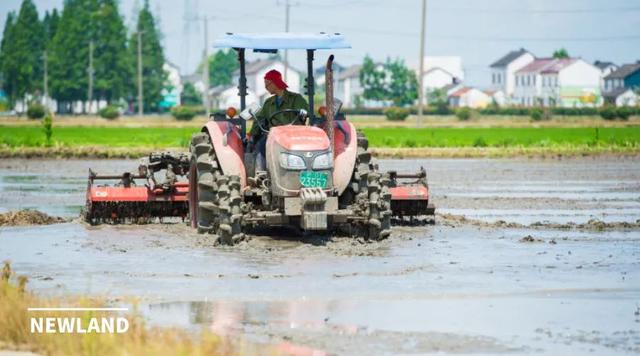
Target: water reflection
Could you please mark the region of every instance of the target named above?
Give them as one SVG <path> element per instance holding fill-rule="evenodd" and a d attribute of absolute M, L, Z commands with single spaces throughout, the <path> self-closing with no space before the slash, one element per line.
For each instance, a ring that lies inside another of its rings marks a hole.
<path fill-rule="evenodd" d="M 224 336 L 249 336 L 253 341 L 271 344 L 278 351 L 286 354 L 301 355 L 325 355 L 326 351 L 319 349 L 298 344 L 288 336 L 288 332 L 337 333 L 341 335 L 354 335 L 365 332 L 367 329 L 354 324 L 338 324 L 331 322 L 329 316 L 337 309 L 349 308 L 350 301 L 341 301 L 339 308 L 335 302 L 305 300 L 267 302 L 234 302 L 218 301 L 214 302 L 204 301 L 176 302 L 153 304 L 147 306 L 143 311 L 151 323 L 158 324 L 168 323 L 172 325 L 194 330 L 205 328 L 214 333 Z M 273 339 L 278 340 L 274 345 Z"/>

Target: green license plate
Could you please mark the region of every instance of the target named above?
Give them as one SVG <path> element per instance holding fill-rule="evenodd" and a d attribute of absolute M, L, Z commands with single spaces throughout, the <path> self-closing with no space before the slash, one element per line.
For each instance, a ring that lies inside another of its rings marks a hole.
<path fill-rule="evenodd" d="M 316 188 L 325 188 L 327 185 L 327 174 L 325 173 L 310 171 L 302 171 L 300 174 L 300 181 L 303 187 Z"/>

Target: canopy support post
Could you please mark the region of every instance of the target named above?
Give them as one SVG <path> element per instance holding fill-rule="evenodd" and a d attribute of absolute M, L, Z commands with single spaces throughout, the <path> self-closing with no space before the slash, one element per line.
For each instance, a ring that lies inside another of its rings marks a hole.
<path fill-rule="evenodd" d="M 307 71 L 308 71 L 306 87 L 308 98 L 309 112 L 308 110 L 309 121 L 312 125 L 315 121 L 314 106 L 314 84 L 313 71 L 314 49 L 307 49 Z"/>

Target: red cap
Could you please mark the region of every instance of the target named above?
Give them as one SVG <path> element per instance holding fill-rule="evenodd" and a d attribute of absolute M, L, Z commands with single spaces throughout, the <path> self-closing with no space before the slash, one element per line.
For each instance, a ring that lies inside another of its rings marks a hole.
<path fill-rule="evenodd" d="M 267 80 L 271 81 L 274 85 L 280 89 L 286 89 L 288 86 L 283 80 L 280 72 L 274 69 L 269 71 L 265 74 L 265 75 L 264 79 Z"/>

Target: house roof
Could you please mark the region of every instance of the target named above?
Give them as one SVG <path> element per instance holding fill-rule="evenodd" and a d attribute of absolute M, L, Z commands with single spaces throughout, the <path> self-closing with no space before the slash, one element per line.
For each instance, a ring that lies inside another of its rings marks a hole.
<path fill-rule="evenodd" d="M 447 70 L 443 68 L 439 67 L 432 67 L 424 72 L 424 75 L 426 75 L 432 72 L 437 71 L 441 71 L 445 73 L 453 78 L 458 78 L 453 74 L 451 73 Z"/>
<path fill-rule="evenodd" d="M 274 59 L 259 59 L 254 61 L 248 62 L 246 63 L 245 70 L 246 75 L 254 74 L 261 70 L 278 62 L 280 60 Z M 239 70 L 235 70 L 238 72 L 239 74 Z"/>
<path fill-rule="evenodd" d="M 517 71 L 516 73 L 536 73 L 546 69 L 549 66 L 556 60 L 552 58 L 538 58 L 540 59 L 535 59 L 534 61 Z"/>
<path fill-rule="evenodd" d="M 190 83 L 194 84 L 202 81 L 202 74 L 198 73 L 191 73 L 193 74 L 185 75 L 181 75 L 181 81 L 185 83 Z"/>
<path fill-rule="evenodd" d="M 249 76 L 255 74 L 260 71 L 268 67 L 272 66 L 276 63 L 283 62 L 279 59 L 258 59 L 258 60 L 247 62 L 245 66 L 245 75 Z M 289 64 L 289 71 L 298 73 L 300 72 Z M 239 75 L 239 69 L 234 70 L 234 75 Z"/>
<path fill-rule="evenodd" d="M 441 88 L 443 90 L 448 93 L 449 91 L 454 89 L 460 86 L 460 83 L 450 83 Z"/>
<path fill-rule="evenodd" d="M 174 63 L 168 60 L 165 60 L 165 64 L 176 69 L 176 70 L 180 71 L 180 67 Z"/>
<path fill-rule="evenodd" d="M 324 65 L 317 67 L 314 71 L 314 76 L 323 76 L 326 70 L 326 65 Z M 342 71 L 347 68 L 346 67 L 334 61 L 332 66 L 333 68 L 334 73 L 337 73 Z"/>
<path fill-rule="evenodd" d="M 640 70 L 640 63 L 636 63 L 632 64 L 625 64 L 620 67 L 605 77 L 605 79 L 623 79 L 633 74 L 639 70 Z"/>
<path fill-rule="evenodd" d="M 449 96 L 454 97 L 459 97 L 465 94 L 474 88 L 468 87 L 464 87 L 459 89 Z"/>
<path fill-rule="evenodd" d="M 631 91 L 633 94 L 633 90 L 632 90 L 628 88 L 617 88 L 613 90 L 608 92 L 604 92 L 603 95 L 606 98 L 616 99 L 617 98 L 621 95 L 627 93 L 625 92 Z"/>
<path fill-rule="evenodd" d="M 490 96 L 494 96 L 495 94 L 500 93 L 503 91 L 499 89 L 494 89 L 496 90 L 484 90 L 484 93 Z"/>
<path fill-rule="evenodd" d="M 596 60 L 594 63 L 594 66 L 598 67 L 599 69 L 603 70 L 611 66 L 613 66 L 618 67 L 612 62 Z"/>
<path fill-rule="evenodd" d="M 337 74 L 335 79 L 337 80 L 351 78 L 355 77 L 359 77 L 360 71 L 362 67 L 362 65 L 354 65 L 349 67 L 345 68 Z"/>
<path fill-rule="evenodd" d="M 563 58 L 561 59 L 557 59 L 553 61 L 548 65 L 540 72 L 543 74 L 547 74 L 558 73 L 563 69 L 576 62 L 578 60 L 574 58 Z"/>
<path fill-rule="evenodd" d="M 521 49 L 513 51 L 510 52 L 489 66 L 492 68 L 501 68 L 505 67 L 512 62 L 524 54 L 529 53 L 526 49 L 522 48 Z"/>

